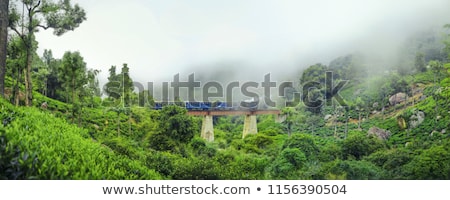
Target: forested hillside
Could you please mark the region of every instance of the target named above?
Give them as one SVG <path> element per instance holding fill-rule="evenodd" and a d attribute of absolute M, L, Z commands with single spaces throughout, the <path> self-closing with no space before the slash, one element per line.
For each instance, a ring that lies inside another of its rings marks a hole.
<path fill-rule="evenodd" d="M 48 102 L 48 108 L 42 108 L 39 103 L 32 108 L 16 107 L 4 100 L 1 101 L 1 165 L 2 178 L 13 179 L 448 179 L 450 167 L 449 134 L 449 80 L 447 67 L 446 77 L 440 81 L 438 90 L 434 83 L 432 71 L 416 74 L 415 84 L 419 84 L 418 93 L 406 101 L 391 105 L 376 92 L 365 90 L 367 83 L 350 84 L 343 94 L 362 93 L 350 101 L 348 107 L 338 108 L 325 108 L 316 114 L 303 107 L 292 108 L 284 123 L 276 123 L 271 115 L 258 117 L 259 133 L 242 139 L 243 117 L 219 117 L 215 123 L 215 141 L 210 143 L 199 137 L 201 119 L 187 116 L 185 109 L 176 106 L 166 107 L 160 111 L 139 107 L 124 110 L 101 106 L 85 107 L 80 115 L 74 118 L 72 105 L 54 100 L 35 92 L 36 102 Z M 369 81 L 383 81 L 387 87 L 396 82 L 386 81 L 384 76 Z M 411 86 L 412 78 L 405 80 Z M 287 131 L 293 132 L 289 137 Z M 291 130 L 287 130 L 289 122 Z"/>
<path fill-rule="evenodd" d="M 257 119 L 258 134 L 242 137 L 244 116 L 214 116 L 214 141 L 210 142 L 201 137 L 202 118 L 188 115 L 186 108 L 174 105 L 155 110 L 155 101 L 147 90 L 136 92 L 133 85 L 134 66 L 124 64 L 119 68 L 111 65 L 105 87 L 101 89 L 98 78 L 99 70 L 88 68 L 80 51 L 68 51 L 60 58 L 54 57 L 51 50 L 46 50 L 42 56 L 36 53 L 38 43 L 33 34 L 39 29 L 53 29 L 56 37 L 76 29 L 85 19 L 84 9 L 69 1 L 38 3 L 34 1 L 24 1 L 31 15 L 36 15 L 35 21 L 28 24 L 13 3 L 9 10 L 10 32 L 5 55 L 6 61 L 5 76 L 1 78 L 4 83 L 0 100 L 0 179 L 131 179 L 135 180 L 166 179 L 234 179 L 238 180 L 291 179 L 450 179 L 450 62 L 450 38 L 447 25 L 437 31 L 427 31 L 413 36 L 404 44 L 397 60 L 391 62 L 388 66 L 378 66 L 362 55 L 345 53 L 328 63 L 320 63 L 297 67 L 303 72 L 293 75 L 300 83 L 315 82 L 326 84 L 325 72 L 333 72 L 333 81 L 337 83 L 344 80 L 349 80 L 339 93 L 328 94 L 325 88 L 317 88 L 309 93 L 312 98 L 322 99 L 339 94 L 346 103 L 325 104 L 315 107 L 309 107 L 302 103 L 294 107 L 279 107 L 285 120 L 278 123 L 273 115 L 260 115 Z M 300 88 L 295 87 L 291 90 L 301 92 Z"/>

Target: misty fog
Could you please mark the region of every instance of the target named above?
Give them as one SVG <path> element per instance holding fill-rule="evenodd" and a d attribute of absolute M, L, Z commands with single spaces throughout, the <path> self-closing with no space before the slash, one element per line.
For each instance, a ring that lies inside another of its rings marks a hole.
<path fill-rule="evenodd" d="M 262 82 L 265 75 L 270 73 L 274 81 L 298 81 L 301 71 L 311 65 L 318 63 L 328 65 L 334 58 L 351 54 L 363 54 L 365 66 L 377 71 L 382 71 L 399 63 L 398 55 L 402 53 L 401 47 L 407 39 L 418 32 L 434 29 L 440 32 L 443 24 L 450 22 L 449 1 L 445 0 L 421 1 L 359 1 L 355 0 L 335 1 L 328 0 L 316 1 L 228 1 L 224 2 L 200 1 L 146 1 L 142 0 L 128 1 L 108 1 L 109 6 L 100 5 L 97 1 L 78 0 L 79 4 L 86 9 L 88 19 L 75 31 L 58 38 L 47 31 L 39 32 L 36 37 L 40 43 L 38 53 L 42 54 L 43 48 L 52 49 L 56 57 L 61 57 L 65 51 L 80 51 L 89 67 L 101 69 L 100 82 L 105 84 L 110 65 L 116 65 L 119 70 L 123 63 L 128 63 L 133 80 L 141 83 L 154 82 L 155 87 L 160 86 L 162 81 L 171 82 L 175 74 L 179 74 L 182 81 L 187 79 L 188 75 L 194 73 L 197 81 L 218 81 L 225 85 L 232 81 L 249 81 Z"/>

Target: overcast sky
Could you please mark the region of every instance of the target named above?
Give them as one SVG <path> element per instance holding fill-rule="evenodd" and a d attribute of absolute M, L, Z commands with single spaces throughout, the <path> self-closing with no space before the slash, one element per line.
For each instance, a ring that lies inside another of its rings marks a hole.
<path fill-rule="evenodd" d="M 187 79 L 187 74 L 204 70 L 215 71 L 219 66 L 241 70 L 238 74 L 242 75 L 250 74 L 251 68 L 258 68 L 260 73 L 285 74 L 318 62 L 326 64 L 333 58 L 364 49 L 379 53 L 383 56 L 389 55 L 391 49 L 410 32 L 433 26 L 441 26 L 446 23 L 450 23 L 450 0 L 423 0 L 419 1 L 405 0 L 374 0 L 370 1 L 352 0 L 222 0 L 126 0 L 71 0 L 83 6 L 87 13 L 87 19 L 79 28 L 60 37 L 52 35 L 52 31 L 42 31 L 37 34 L 39 45 L 38 53 L 42 55 L 43 49 L 51 49 L 57 58 L 61 58 L 65 51 L 80 51 L 89 68 L 102 69 L 101 77 L 102 82 L 107 78 L 109 66 L 116 65 L 120 69 L 123 63 L 128 63 L 133 80 L 142 82 L 153 81 L 171 81 L 174 74 L 180 73 L 181 79 Z"/>

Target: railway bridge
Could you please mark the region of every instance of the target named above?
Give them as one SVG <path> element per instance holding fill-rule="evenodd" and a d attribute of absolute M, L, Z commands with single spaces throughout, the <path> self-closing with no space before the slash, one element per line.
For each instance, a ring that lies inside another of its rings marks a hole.
<path fill-rule="evenodd" d="M 214 141 L 213 116 L 245 116 L 243 132 L 243 137 L 249 134 L 257 134 L 258 130 L 257 129 L 257 120 L 256 115 L 275 115 L 276 122 L 282 122 L 283 118 L 280 110 L 189 110 L 187 115 L 198 116 L 203 116 L 202 126 L 201 133 L 201 137 L 208 141 Z"/>

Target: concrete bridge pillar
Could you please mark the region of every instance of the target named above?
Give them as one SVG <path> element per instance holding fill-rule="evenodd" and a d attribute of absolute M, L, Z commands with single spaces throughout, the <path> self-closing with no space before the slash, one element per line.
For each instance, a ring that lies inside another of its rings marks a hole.
<path fill-rule="evenodd" d="M 257 120 L 256 115 L 247 115 L 245 116 L 244 125 L 243 134 L 243 138 L 248 135 L 251 134 L 257 134 Z"/>
<path fill-rule="evenodd" d="M 205 115 L 202 122 L 201 137 L 207 141 L 211 142 L 214 141 L 214 135 L 213 120 L 213 116 L 211 115 Z"/>

